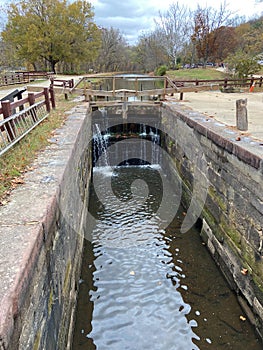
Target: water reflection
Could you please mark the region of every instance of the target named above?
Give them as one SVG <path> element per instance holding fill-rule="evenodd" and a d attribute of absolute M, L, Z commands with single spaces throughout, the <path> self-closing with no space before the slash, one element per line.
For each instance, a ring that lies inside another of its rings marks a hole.
<path fill-rule="evenodd" d="M 242 312 L 233 294 L 229 289 L 199 238 L 198 232 L 194 229 L 185 234 L 180 234 L 180 226 L 184 216 L 182 208 L 177 212 L 174 221 L 164 230 L 160 229 L 160 223 L 154 203 L 160 203 L 162 194 L 158 177 L 155 178 L 155 171 L 148 166 L 140 167 L 120 167 L 112 180 L 114 191 L 105 192 L 105 177 L 109 174 L 101 169 L 93 174 L 97 185 L 104 189 L 106 204 L 109 204 L 110 210 L 99 204 L 95 193 L 91 193 L 90 212 L 96 211 L 97 222 L 92 234 L 92 242 L 87 242 L 83 265 L 83 269 L 73 349 L 124 350 L 146 349 L 157 350 L 232 349 L 262 349 L 250 325 L 246 322 L 241 322 L 239 317 Z M 131 190 L 134 179 L 144 179 L 136 182 L 136 192 Z M 123 201 L 125 210 L 121 210 L 119 201 Z M 145 196 L 145 182 L 148 186 L 147 196 Z M 130 210 L 126 211 L 128 201 Z M 118 196 L 118 204 L 115 203 Z"/>

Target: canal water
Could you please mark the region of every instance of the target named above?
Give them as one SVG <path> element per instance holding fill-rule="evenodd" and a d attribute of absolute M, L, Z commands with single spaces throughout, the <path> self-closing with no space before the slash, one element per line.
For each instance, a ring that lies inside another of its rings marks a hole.
<path fill-rule="evenodd" d="M 168 184 L 169 201 L 164 198 L 162 185 L 165 174 L 159 165 L 126 166 L 112 167 L 105 166 L 95 167 L 90 192 L 89 211 L 94 219 L 87 235 L 84 252 L 76 319 L 72 350 L 146 350 L 245 349 L 262 349 L 262 344 L 241 309 L 234 294 L 229 288 L 224 278 L 211 258 L 206 246 L 201 241 L 198 226 L 183 234 L 180 229 L 186 213 L 179 203 L 181 197 L 177 193 L 177 184 Z M 169 211 L 174 210 L 173 219 L 164 223 L 158 208 Z"/>

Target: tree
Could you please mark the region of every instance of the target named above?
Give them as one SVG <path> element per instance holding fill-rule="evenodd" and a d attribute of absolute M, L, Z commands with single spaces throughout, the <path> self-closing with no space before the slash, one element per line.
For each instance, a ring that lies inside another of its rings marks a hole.
<path fill-rule="evenodd" d="M 243 24 L 236 28 L 236 34 L 239 39 L 238 42 L 238 48 L 244 52 L 251 55 L 251 56 L 255 56 L 263 52 L 263 17 L 256 19 Z"/>
<path fill-rule="evenodd" d="M 216 62 L 222 62 L 231 54 L 236 50 L 238 43 L 238 39 L 236 33 L 235 28 L 228 26 L 221 26 L 220 28 L 216 29 L 215 33 L 213 33 L 214 39 L 215 37 L 214 43 L 211 48 L 210 57 L 211 61 Z"/>
<path fill-rule="evenodd" d="M 229 56 L 227 60 L 229 69 L 233 70 L 236 75 L 240 78 L 245 78 L 260 71 L 261 67 L 257 62 L 257 59 L 248 54 L 243 52 L 244 51 L 239 51 L 234 54 Z"/>
<path fill-rule="evenodd" d="M 208 59 L 212 57 L 215 51 L 215 47 L 218 34 L 220 33 L 219 28 L 225 25 L 229 24 L 232 13 L 227 10 L 226 2 L 221 3 L 219 10 L 210 7 L 202 8 L 198 5 L 194 18 L 194 32 L 192 36 L 192 40 L 196 46 L 197 54 L 200 60 L 203 60 L 203 63 L 207 63 Z"/>
<path fill-rule="evenodd" d="M 102 28 L 101 31 L 101 48 L 100 48 L 96 65 L 98 70 L 107 72 L 120 70 L 126 67 L 127 63 L 126 57 L 126 53 L 128 46 L 124 38 L 118 29 L 111 28 L 110 29 Z"/>
<path fill-rule="evenodd" d="M 163 13 L 159 12 L 159 19 L 155 21 L 156 31 L 160 37 L 162 41 L 162 46 L 166 53 L 169 59 L 169 63 L 171 67 L 175 67 L 178 55 L 182 52 L 184 47 L 189 43 L 189 39 L 191 30 L 191 12 L 188 7 L 179 4 L 179 2 L 171 4 L 167 12 Z"/>
<path fill-rule="evenodd" d="M 163 45 L 163 38 L 160 34 L 158 30 L 154 31 L 140 36 L 138 45 L 137 46 L 137 61 L 139 65 L 143 71 L 148 72 L 154 71 L 156 67 L 165 64 L 169 64 L 169 59 L 166 53 L 166 51 Z"/>
<path fill-rule="evenodd" d="M 79 0 L 68 5 L 66 0 L 22 0 L 17 3 L 12 3 L 8 10 L 8 22 L 2 34 L 3 40 L 14 48 L 17 57 L 30 63 L 35 67 L 37 62 L 43 60 L 49 64 L 51 70 L 55 72 L 55 67 L 57 63 L 62 61 L 76 63 L 95 54 L 99 44 L 99 31 L 93 20 L 93 14 L 90 3 L 84 0 Z"/>

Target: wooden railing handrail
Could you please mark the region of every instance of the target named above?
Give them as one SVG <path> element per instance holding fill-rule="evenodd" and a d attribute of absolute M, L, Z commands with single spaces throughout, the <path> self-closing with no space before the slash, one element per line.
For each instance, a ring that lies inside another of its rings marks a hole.
<path fill-rule="evenodd" d="M 44 100 L 46 105 L 47 111 L 50 111 L 51 107 L 50 106 L 51 103 L 52 108 L 55 108 L 54 99 L 54 95 L 53 97 L 54 92 L 53 89 L 45 88 L 44 87 L 43 91 L 35 93 L 30 93 L 27 95 L 29 96 L 22 99 L 12 102 L 8 100 L 0 102 L 1 107 L 0 110 L 0 115 L 4 115 L 3 116 L 4 119 L 10 115 L 5 114 L 5 110 L 11 111 L 17 108 L 22 107 L 26 104 L 29 103 L 29 105 L 31 105 L 38 99 L 42 97 L 43 97 Z M 4 110 L 3 109 L 3 105 L 5 105 L 6 106 Z"/>

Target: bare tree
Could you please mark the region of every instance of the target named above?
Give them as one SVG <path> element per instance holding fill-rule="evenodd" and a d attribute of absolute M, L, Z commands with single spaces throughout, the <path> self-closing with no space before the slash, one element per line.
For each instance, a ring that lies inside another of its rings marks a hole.
<path fill-rule="evenodd" d="M 96 69 L 100 71 L 104 71 L 106 72 L 111 71 L 115 71 L 123 69 L 126 65 L 126 51 L 128 47 L 127 43 L 122 35 L 119 30 L 111 27 L 110 29 L 102 28 L 101 32 L 101 36 L 102 42 L 97 61 L 97 65 Z"/>
<path fill-rule="evenodd" d="M 198 57 L 203 60 L 203 63 L 206 63 L 209 58 L 213 56 L 215 49 L 217 35 L 221 32 L 217 29 L 226 25 L 230 25 L 230 21 L 233 14 L 227 7 L 226 0 L 220 6 L 219 10 L 211 7 L 202 8 L 198 5 L 197 9 L 194 16 L 194 32 L 192 36 L 192 40 L 196 47 Z"/>
<path fill-rule="evenodd" d="M 155 68 L 161 65 L 169 63 L 166 55 L 163 44 L 162 36 L 160 36 L 158 31 L 154 31 L 147 34 L 143 34 L 140 38 L 137 47 L 137 61 L 140 67 L 144 71 L 149 72 L 155 70 Z"/>
<path fill-rule="evenodd" d="M 159 19 L 155 20 L 156 30 L 159 34 L 162 39 L 162 44 L 165 51 L 169 59 L 171 67 L 175 66 L 178 55 L 182 52 L 184 47 L 189 43 L 190 36 L 192 23 L 191 18 L 192 18 L 192 14 L 189 8 L 176 2 L 176 3 L 171 4 L 167 12 L 163 13 L 159 12 Z"/>

